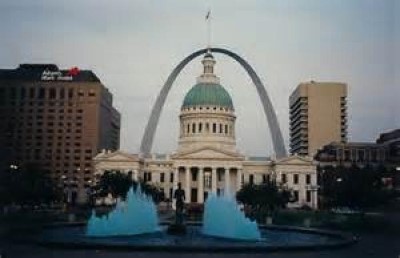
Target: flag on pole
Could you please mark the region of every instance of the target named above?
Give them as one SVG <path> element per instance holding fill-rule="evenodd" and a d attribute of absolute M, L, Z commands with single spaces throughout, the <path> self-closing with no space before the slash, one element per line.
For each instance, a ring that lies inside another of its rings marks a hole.
<path fill-rule="evenodd" d="M 208 20 L 210 16 L 211 10 L 208 10 L 208 11 L 205 18 L 207 19 L 205 20 Z"/>

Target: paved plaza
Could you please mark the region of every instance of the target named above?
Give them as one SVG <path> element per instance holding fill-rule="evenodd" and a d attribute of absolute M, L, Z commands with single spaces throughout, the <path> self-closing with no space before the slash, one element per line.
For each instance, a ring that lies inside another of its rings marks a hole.
<path fill-rule="evenodd" d="M 209 258 L 214 257 L 250 257 L 265 257 L 267 256 L 271 258 L 275 257 L 279 258 L 288 257 L 304 258 L 323 257 L 328 258 L 332 257 L 349 258 L 363 258 L 368 257 L 391 258 L 397 258 L 400 254 L 400 235 L 372 234 L 366 234 L 360 236 L 359 242 L 353 246 L 336 250 L 327 250 L 311 252 L 288 252 L 270 253 L 250 254 L 242 253 L 234 254 L 228 253 L 224 254 L 202 253 L 170 253 L 148 252 L 113 252 L 98 250 L 72 250 L 52 249 L 30 245 L 14 244 L 7 243 L 3 241 L 0 248 L 3 250 L 3 256 L 0 258 L 48 258 L 52 257 L 63 258 L 87 258 L 91 257 L 100 258 L 128 258 L 137 257 L 135 258 L 146 257 L 153 258 L 160 257 L 183 257 L 200 258 L 205 257 Z"/>

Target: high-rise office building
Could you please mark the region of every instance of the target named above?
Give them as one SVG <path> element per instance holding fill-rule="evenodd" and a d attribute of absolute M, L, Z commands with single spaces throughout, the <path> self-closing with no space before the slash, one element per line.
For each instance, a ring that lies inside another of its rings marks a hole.
<path fill-rule="evenodd" d="M 54 180 L 64 188 L 65 196 L 69 202 L 84 201 L 89 190 L 93 174 L 92 157 L 103 149 L 115 150 L 119 148 L 120 120 L 120 113 L 113 107 L 112 95 L 92 71 L 75 68 L 68 70 L 60 70 L 55 64 L 22 64 L 16 69 L 0 69 L 0 157 L 3 170 L 12 165 L 19 167 L 33 163 L 50 173 Z"/>
<path fill-rule="evenodd" d="M 299 84 L 291 95 L 289 100 L 290 110 L 290 152 L 293 154 L 314 156 L 321 147 L 332 142 L 347 142 L 347 85 L 343 83 L 329 82 L 317 82 L 311 81 L 311 82 Z"/>

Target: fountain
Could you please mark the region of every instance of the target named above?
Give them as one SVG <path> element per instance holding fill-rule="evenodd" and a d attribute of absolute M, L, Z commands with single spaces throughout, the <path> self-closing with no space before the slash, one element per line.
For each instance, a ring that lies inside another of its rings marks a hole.
<path fill-rule="evenodd" d="M 126 202 L 118 202 L 114 210 L 110 212 L 107 216 L 97 217 L 93 211 L 87 225 L 86 235 L 93 237 L 119 236 L 122 235 L 135 235 L 155 232 L 160 230 L 157 215 L 156 206 L 151 198 L 142 192 L 140 185 L 134 191 L 133 187 L 128 191 Z"/>
<path fill-rule="evenodd" d="M 202 233 L 211 236 L 235 239 L 244 240 L 251 240 L 256 241 L 261 240 L 261 235 L 257 223 L 245 217 L 244 213 L 240 209 L 233 196 L 229 195 L 218 196 L 212 193 L 207 199 L 205 206 L 205 210 L 203 220 L 203 224 Z"/>
<path fill-rule="evenodd" d="M 282 250 L 314 250 L 318 248 L 330 248 L 348 245 L 355 242 L 353 236 L 318 230 L 295 228 L 283 226 L 259 226 L 254 222 L 250 221 L 239 208 L 233 196 L 220 196 L 210 195 L 205 204 L 205 211 L 202 225 L 190 222 L 184 223 L 181 212 L 177 212 L 175 222 L 158 224 L 156 208 L 151 198 L 145 195 L 138 186 L 136 190 L 129 189 L 126 202 L 119 202 L 110 214 L 99 218 L 93 213 L 88 223 L 60 224 L 48 226 L 36 233 L 17 235 L 24 239 L 28 239 L 35 243 L 56 247 L 109 249 L 120 250 L 190 251 L 211 252 L 215 251 L 232 252 L 262 252 Z"/>

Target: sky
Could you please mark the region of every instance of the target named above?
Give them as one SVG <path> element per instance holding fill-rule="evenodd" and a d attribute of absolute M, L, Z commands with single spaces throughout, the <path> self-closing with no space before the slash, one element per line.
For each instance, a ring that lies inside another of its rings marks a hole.
<path fill-rule="evenodd" d="M 114 104 L 122 114 L 121 133 L 121 150 L 137 153 L 139 149 L 142 135 L 157 95 L 171 71 L 183 58 L 207 44 L 207 25 L 205 21 L 207 10 L 211 7 L 211 45 L 217 47 L 224 47 L 237 53 L 251 64 L 263 82 L 275 108 L 286 145 L 289 143 L 288 97 L 299 83 L 312 80 L 346 82 L 348 87 L 349 141 L 375 141 L 379 133 L 400 127 L 400 103 L 400 0 L 331 0 L 327 1 L 307 0 L 205 0 L 76 0 L 61 1 L 55 0 L 0 0 L 0 68 L 15 68 L 21 63 L 56 63 L 62 70 L 73 66 L 93 70 L 103 83 L 114 94 Z M 236 128 L 238 149 L 246 155 L 272 155 L 273 149 L 267 123 L 255 88 L 245 71 L 234 61 L 223 55 L 215 54 L 217 63 L 216 72 L 221 79 L 221 83 L 232 96 L 237 116 Z M 173 152 L 177 146 L 180 107 L 186 92 L 195 84 L 195 79 L 202 71 L 199 57 L 186 67 L 176 81 L 169 95 L 161 117 L 152 150 L 158 153 Z"/>

